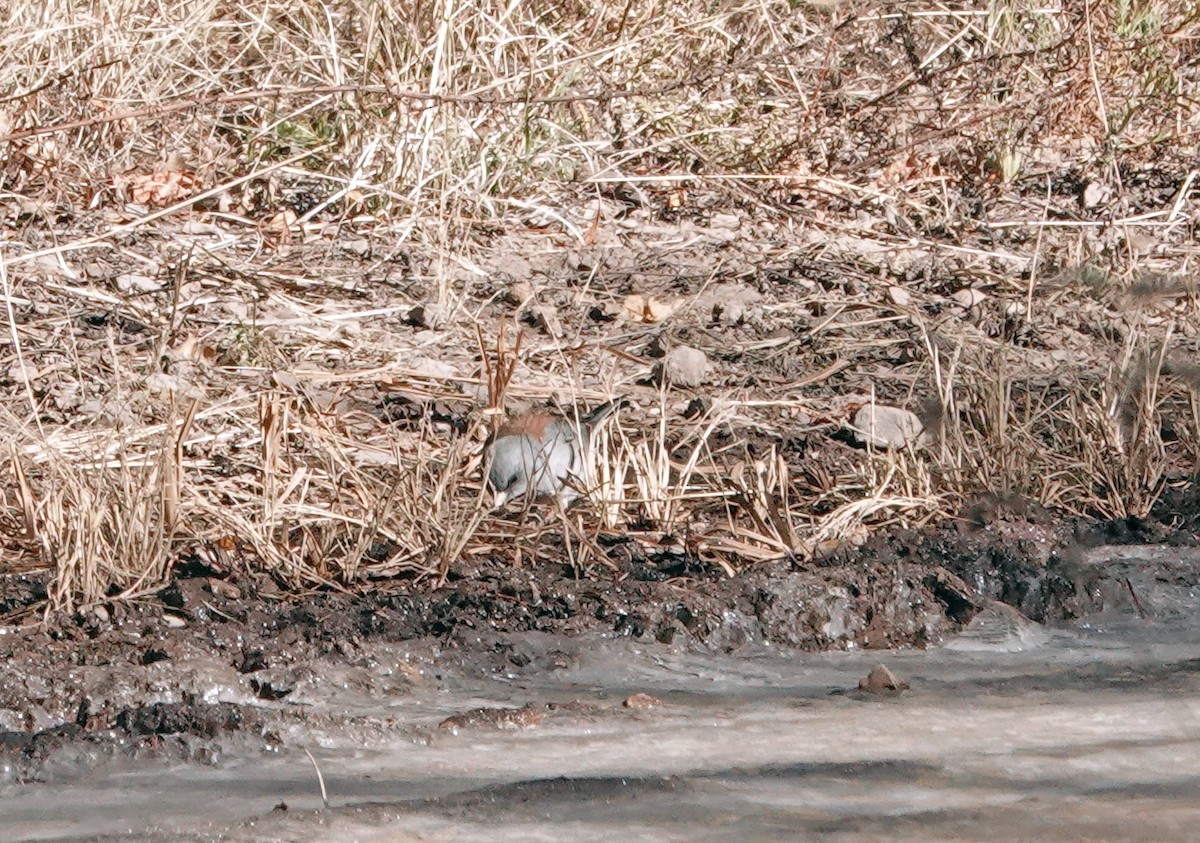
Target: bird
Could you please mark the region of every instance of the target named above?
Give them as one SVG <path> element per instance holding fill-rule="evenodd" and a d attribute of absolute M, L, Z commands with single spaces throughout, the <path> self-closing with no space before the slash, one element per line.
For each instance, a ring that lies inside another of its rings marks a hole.
<path fill-rule="evenodd" d="M 539 496 L 554 496 L 565 510 L 587 486 L 588 451 L 594 428 L 626 403 L 623 397 L 599 406 L 576 421 L 545 412 L 537 412 L 517 417 L 501 426 L 489 443 L 490 462 L 487 479 L 493 493 L 493 509 L 500 509 L 507 503 L 525 498 L 530 500 Z"/>

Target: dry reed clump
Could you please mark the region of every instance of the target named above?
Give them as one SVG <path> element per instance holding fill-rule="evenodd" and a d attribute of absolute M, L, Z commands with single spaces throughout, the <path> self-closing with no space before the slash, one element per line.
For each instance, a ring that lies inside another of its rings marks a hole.
<path fill-rule="evenodd" d="M 109 459 L 69 462 L 52 455 L 40 469 L 25 468 L 23 457 L 13 455 L 9 464 L 10 480 L 15 488 L 15 510 L 20 514 L 22 534 L 33 557 L 25 562 L 30 568 L 49 567 L 57 573 L 50 594 L 54 606 L 71 608 L 77 600 L 91 602 L 107 596 L 134 597 L 161 584 L 172 562 L 170 513 L 164 493 L 172 467 L 153 457 L 123 455 Z"/>
<path fill-rule="evenodd" d="M 347 424 L 308 404 L 309 397 L 279 389 L 263 391 L 254 415 L 252 405 L 232 409 L 237 417 L 184 415 L 150 427 L 121 430 L 93 423 L 69 442 L 26 427 L 17 439 L 8 466 L 14 491 L 6 513 L 19 529 L 9 536 L 10 551 L 24 554 L 25 562 L 9 569 L 47 567 L 54 571 L 50 608 L 66 609 L 108 598 L 133 598 L 159 587 L 175 563 L 185 559 L 218 573 L 273 577 L 278 584 L 299 590 L 313 586 L 354 587 L 400 574 L 442 581 L 452 562 L 460 558 L 486 511 L 480 505 L 478 483 L 471 483 L 470 455 L 465 437 L 446 438 L 426 432 L 406 437 L 380 435 L 374 442 L 348 434 Z M 214 442 L 242 439 L 244 465 L 236 467 L 203 456 Z"/>
<path fill-rule="evenodd" d="M 7 329 L 0 407 L 12 442 L 0 514 L 11 559 L 55 570 L 52 605 L 63 608 L 154 588 L 180 558 L 301 587 L 361 588 L 396 575 L 440 582 L 460 558 L 557 559 L 584 571 L 606 560 L 598 531 L 623 530 L 650 548 L 681 550 L 734 573 L 748 561 L 814 556 L 887 523 L 920 523 L 980 490 L 1017 492 L 1062 509 L 1112 516 L 1143 513 L 1197 456 L 1192 293 L 1158 286 L 1129 295 L 1185 303 L 1164 321 L 1159 305 L 1107 309 L 1115 335 L 1060 307 L 1106 297 L 1079 278 L 1057 288 L 1046 280 L 1068 267 L 1099 264 L 1117 288 L 1149 267 L 1175 277 L 1193 238 L 1199 108 L 1195 102 L 1197 9 L 1189 2 L 797 5 L 789 2 L 570 4 L 216 3 L 52 2 L 0 8 L 0 265 Z M 640 383 L 636 369 L 662 337 L 702 342 L 712 327 L 700 308 L 602 334 L 589 322 L 613 318 L 603 298 L 688 288 L 677 260 L 692 223 L 741 216 L 769 220 L 754 239 L 772 244 L 741 264 L 727 256 L 752 238 L 713 240 L 689 293 L 695 302 L 712 281 L 764 289 L 785 336 L 709 338 L 714 359 L 761 367 L 688 419 L 668 392 L 639 392 L 640 414 L 604 429 L 597 448 L 592 507 L 534 523 L 487 516 L 479 486 L 480 444 L 506 401 L 599 400 Z M 830 436 L 878 389 L 880 402 L 938 407 L 932 440 L 895 453 L 856 451 Z M 595 252 L 518 296 L 494 278 L 507 231 L 544 232 L 527 253 Z M 521 302 L 502 319 L 540 325 L 538 342 L 510 347 L 492 325 L 508 297 Z M 655 291 L 644 229 L 670 228 Z M 1046 359 L 1038 344 L 1068 322 L 1073 357 Z M 944 299 L 963 288 L 988 290 L 988 303 L 959 314 Z M 633 270 L 604 263 L 625 237 L 635 240 Z M 399 421 L 385 410 L 394 397 L 417 409 Z M 916 247 L 936 256 L 918 266 L 898 254 Z"/>
<path fill-rule="evenodd" d="M 57 0 L 42 5 L 10 3 L 1 14 L 0 143 L 7 142 L 6 189 L 34 217 L 135 203 L 162 207 L 294 155 L 301 158 L 219 198 L 220 211 L 294 228 L 318 219 L 404 218 L 404 236 L 416 237 L 441 214 L 486 220 L 516 217 L 584 232 L 579 181 L 600 192 L 647 192 L 687 207 L 687 191 L 758 203 L 778 187 L 794 201 L 825 203 L 831 193 L 875 205 L 884 190 L 897 201 L 890 210 L 919 230 L 934 231 L 977 216 L 965 206 L 991 193 L 994 179 L 1042 190 L 1041 167 L 1084 139 L 1114 154 L 1093 159 L 1076 177 L 1114 184 L 1146 162 L 1188 155 L 1196 105 L 1185 94 L 1197 73 L 1188 33 L 1196 26 L 1195 8 L 1182 0 L 1116 4 L 1007 2 L 963 7 L 770 3 L 631 2 L 614 6 L 357 2 L 280 4 L 168 2 L 149 7 L 131 0 L 81 4 Z"/>
<path fill-rule="evenodd" d="M 1145 279 L 1134 279 L 1128 286 L 1085 292 L 1074 304 L 1081 310 L 1107 300 L 1108 310 L 1080 321 L 1099 339 L 1091 351 L 1074 354 L 1059 353 L 1035 363 L 1036 354 L 998 343 L 972 345 L 968 339 L 927 341 L 940 402 L 936 467 L 949 490 L 987 489 L 1026 496 L 1052 509 L 1105 518 L 1148 517 L 1169 482 L 1184 487 L 1193 480 L 1200 441 L 1200 417 L 1197 413 L 1198 382 L 1194 376 L 1195 340 L 1185 338 L 1192 305 L 1169 307 L 1166 318 L 1147 306 Z M 1184 290 L 1164 291 L 1159 283 L 1152 288 L 1182 299 Z"/>
<path fill-rule="evenodd" d="M 11 492 L 8 513 L 20 527 L 9 535 L 10 551 L 24 552 L 24 559 L 15 556 L 14 569 L 46 567 L 56 571 L 50 590 L 52 608 L 71 608 L 77 601 L 92 602 L 108 595 L 131 599 L 160 586 L 173 564 L 172 539 L 184 512 L 183 442 L 194 418 L 195 404 L 185 410 L 171 413 L 167 423 L 140 430 L 110 429 L 106 435 L 51 435 L 3 410 L 5 426 L 13 433 L 7 467 Z"/>

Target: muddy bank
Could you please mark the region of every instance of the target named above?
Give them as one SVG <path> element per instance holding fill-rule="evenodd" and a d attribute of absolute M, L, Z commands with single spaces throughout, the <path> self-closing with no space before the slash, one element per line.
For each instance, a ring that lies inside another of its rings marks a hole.
<path fill-rule="evenodd" d="M 994 599 L 1012 605 L 1034 621 L 1053 623 L 1111 611 L 1144 617 L 1176 611 L 1200 577 L 1200 557 L 1185 548 L 1114 547 L 1111 543 L 1167 539 L 1166 528 L 1130 523 L 1106 524 L 1000 517 L 985 523 L 962 520 L 918 533 L 894 531 L 818 564 L 756 566 L 733 579 L 674 555 L 635 556 L 619 541 L 610 544 L 613 569 L 599 568 L 583 576 L 569 567 L 479 565 L 435 590 L 409 583 L 362 597 L 327 591 L 285 601 L 256 591 L 253 583 L 201 575 L 178 578 L 148 601 L 93 606 L 50 632 L 33 627 L 6 627 L 0 641 L 0 756 L 7 781 L 50 779 L 86 764 L 118 757 L 170 757 L 215 764 L 232 747 L 272 750 L 286 746 L 297 728 L 313 726 L 305 707 L 347 686 L 401 699 L 418 685 L 439 687 L 460 677 L 517 677 L 572 668 L 587 637 L 618 636 L 699 652 L 752 653 L 770 649 L 920 648 L 944 642 Z M 10 612 L 45 595 L 45 583 L 32 575 L 8 578 L 3 598 Z M 1174 534 L 1176 544 L 1191 543 L 1188 535 Z"/>
<path fill-rule="evenodd" d="M 321 680 L 298 687 L 285 703 L 259 703 L 288 743 L 279 753 L 250 746 L 218 759 L 215 766 L 118 760 L 68 782 L 4 786 L 0 821 L 8 839 L 60 843 L 198 843 L 218 840 L 242 843 L 563 839 L 607 841 L 617 826 L 641 840 L 913 840 L 1076 839 L 1177 840 L 1194 827 L 1200 720 L 1197 603 L 1191 598 L 1186 616 L 1162 615 L 1147 623 L 1120 609 L 1057 629 L 1040 628 L 1041 642 L 1018 651 L 970 636 L 982 616 L 1012 614 L 991 605 L 944 648 L 808 653 L 776 648 L 723 656 L 627 638 L 516 633 L 506 639 L 527 652 L 557 650 L 564 663 L 553 669 L 465 676 L 451 665 L 440 672 L 387 644 L 363 643 L 358 666 L 315 661 Z M 399 657 L 420 670 L 407 690 L 364 681 L 363 659 L 372 659 L 380 677 Z M 853 690 L 882 662 L 901 680 L 892 694 Z M 1157 554 L 1170 567 L 1162 548 L 1140 547 L 1118 564 L 1131 573 Z M 328 799 L 304 750 L 310 751 L 324 778 Z"/>

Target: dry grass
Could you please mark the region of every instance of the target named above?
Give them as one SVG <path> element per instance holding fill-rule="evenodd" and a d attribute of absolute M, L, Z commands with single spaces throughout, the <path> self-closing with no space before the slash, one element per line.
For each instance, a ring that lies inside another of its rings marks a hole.
<path fill-rule="evenodd" d="M 652 548 L 676 547 L 734 572 L 749 561 L 813 556 L 883 524 L 919 523 L 983 490 L 1022 494 L 1063 510 L 1113 517 L 1148 514 L 1167 483 L 1183 483 L 1197 460 L 1196 296 L 1185 279 L 1195 263 L 1200 15 L 1189 1 L 815 4 L 781 2 L 570 4 L 214 3 L 55 0 L 0 10 L 0 267 L 8 332 L 0 406 L 11 441 L 0 514 L 12 567 L 52 567 L 55 607 L 151 590 L 181 557 L 290 585 L 360 588 L 401 575 L 439 583 L 457 560 L 483 556 L 562 558 L 584 571 L 603 561 L 596 530 L 627 530 Z M 590 403 L 634 388 L 638 410 L 600 436 L 592 507 L 535 525 L 488 516 L 479 485 L 480 445 L 503 403 L 552 399 Z M 705 414 L 682 418 L 679 393 L 638 387 L 657 342 L 709 342 L 710 358 L 757 373 L 725 388 Z M 858 452 L 827 437 L 878 390 L 886 403 L 937 405 L 936 437 L 903 453 Z M 716 337 L 700 301 L 714 282 L 760 288 L 775 297 L 756 309 L 785 331 Z M 633 291 L 666 299 L 686 287 L 683 304 L 660 325 L 624 321 L 602 335 L 586 318 Z M 678 256 L 700 240 L 711 262 L 686 285 Z M 987 292 L 984 303 L 960 309 L 946 297 L 967 288 Z M 718 233 L 740 219 L 743 263 Z M 788 382 L 756 380 L 786 359 Z M 619 248 L 636 257 L 636 270 L 613 268 Z M 524 347 L 514 340 L 523 326 L 539 336 Z"/>

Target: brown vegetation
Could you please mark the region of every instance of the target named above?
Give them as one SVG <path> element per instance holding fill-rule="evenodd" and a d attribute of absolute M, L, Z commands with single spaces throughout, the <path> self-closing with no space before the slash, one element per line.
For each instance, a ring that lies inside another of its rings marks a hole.
<path fill-rule="evenodd" d="M 0 413 L 8 433 L 0 511 L 6 570 L 53 568 L 52 608 L 154 590 L 180 561 L 287 587 L 362 588 L 401 576 L 441 580 L 458 560 L 565 558 L 583 571 L 607 561 L 600 534 L 625 531 L 651 547 L 674 547 L 734 573 L 749 560 L 812 557 L 881 525 L 953 513 L 980 491 L 1019 495 L 1060 510 L 1104 517 L 1147 516 L 1166 487 L 1187 487 L 1198 458 L 1196 232 L 1200 219 L 1200 12 L 1183 0 L 927 3 L 420 3 L 49 2 L 7 4 L 0 15 L 0 282 L 8 337 L 0 362 Z M 480 445 L 504 394 L 509 402 L 592 402 L 627 392 L 635 404 L 600 441 L 592 505 L 534 522 L 489 515 L 480 482 Z M 838 438 L 859 406 L 875 401 L 919 410 L 930 436 L 900 452 L 861 450 Z M 705 392 L 653 385 L 652 362 L 682 343 L 702 349 L 715 368 Z"/>

